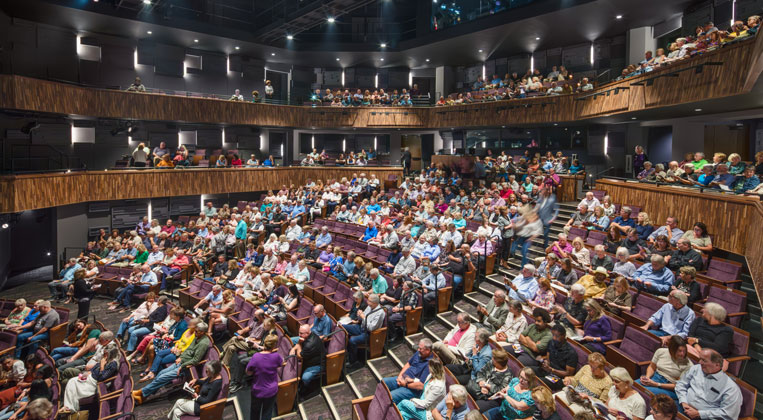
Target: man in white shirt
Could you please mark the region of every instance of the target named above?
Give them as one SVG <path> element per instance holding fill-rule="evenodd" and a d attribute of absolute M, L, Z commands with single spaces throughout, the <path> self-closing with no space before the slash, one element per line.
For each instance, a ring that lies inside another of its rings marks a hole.
<path fill-rule="evenodd" d="M 448 230 L 440 235 L 439 245 L 443 248 L 446 246 L 448 241 L 453 241 L 455 248 L 459 248 L 463 241 L 463 236 L 456 228 L 455 223 L 448 224 Z"/>
<path fill-rule="evenodd" d="M 457 315 L 457 324 L 446 336 L 443 341 L 434 343 L 433 350 L 440 358 L 444 364 L 454 364 L 463 362 L 466 355 L 470 353 L 475 346 L 475 342 L 476 326 L 471 324 L 470 316 L 466 313 L 462 312 Z"/>
<path fill-rule="evenodd" d="M 582 209 L 582 205 L 586 206 L 588 212 L 593 212 L 596 207 L 601 205 L 598 199 L 594 195 L 591 191 L 588 191 L 585 196 L 585 197 L 578 205 L 578 209 Z"/>
<path fill-rule="evenodd" d="M 407 247 L 402 249 L 402 256 L 396 265 L 392 274 L 393 277 L 401 277 L 409 275 L 415 271 L 416 267 L 416 263 L 415 259 L 411 255 L 411 249 Z"/>
<path fill-rule="evenodd" d="M 285 232 L 287 239 L 291 242 L 299 239 L 302 234 L 302 229 L 297 223 L 297 219 L 292 219 L 288 227 Z"/>

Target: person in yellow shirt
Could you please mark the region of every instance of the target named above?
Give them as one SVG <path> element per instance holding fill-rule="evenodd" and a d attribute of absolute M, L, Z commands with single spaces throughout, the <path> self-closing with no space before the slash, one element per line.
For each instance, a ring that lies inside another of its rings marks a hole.
<path fill-rule="evenodd" d="M 607 270 L 602 266 L 596 268 L 592 274 L 588 274 L 580 278 L 577 283 L 581 285 L 585 288 L 585 299 L 596 298 L 603 298 L 607 286 L 605 282 L 608 276 Z"/>
<path fill-rule="evenodd" d="M 159 371 L 171 363 L 174 363 L 181 353 L 187 349 L 197 337 L 195 333 L 199 318 L 193 318 L 188 323 L 188 327 L 181 337 L 176 341 L 172 347 L 165 349 L 149 353 L 149 362 L 150 368 L 141 373 L 142 378 L 139 382 L 147 382 L 152 380 Z"/>

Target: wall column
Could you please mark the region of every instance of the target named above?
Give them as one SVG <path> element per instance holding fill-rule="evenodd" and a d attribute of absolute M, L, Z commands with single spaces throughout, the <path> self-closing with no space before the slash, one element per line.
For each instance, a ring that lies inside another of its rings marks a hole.
<path fill-rule="evenodd" d="M 626 48 L 627 64 L 636 64 L 644 60 L 644 55 L 645 51 L 651 51 L 654 55 L 656 46 L 656 41 L 653 35 L 653 28 L 652 26 L 629 29 L 627 35 L 627 43 Z"/>

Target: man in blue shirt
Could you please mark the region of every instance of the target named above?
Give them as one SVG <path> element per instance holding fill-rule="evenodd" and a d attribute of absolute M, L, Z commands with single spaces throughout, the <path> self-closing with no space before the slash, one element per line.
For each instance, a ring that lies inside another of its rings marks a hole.
<path fill-rule="evenodd" d="M 716 166 L 716 174 L 710 183 L 709 186 L 716 188 L 720 188 L 723 186 L 730 188 L 736 181 L 736 176 L 729 173 L 728 167 L 724 164 L 720 164 Z"/>
<path fill-rule="evenodd" d="M 425 304 L 425 308 L 432 304 L 437 300 L 437 291 L 447 286 L 446 280 L 440 269 L 437 265 L 432 264 L 430 267 L 430 272 L 426 277 L 422 279 L 422 286 L 424 289 L 423 299 Z"/>
<path fill-rule="evenodd" d="M 755 188 L 760 184 L 760 180 L 755 174 L 755 167 L 751 165 L 752 166 L 747 167 L 743 173 L 743 177 L 738 178 L 735 183 L 733 188 L 735 192 L 740 193 L 744 193 L 749 191 Z"/>
<path fill-rule="evenodd" d="M 641 328 L 661 338 L 663 345 L 667 345 L 671 336 L 676 335 L 686 338 L 689 332 L 689 329 L 696 316 L 693 310 L 687 306 L 688 296 L 679 290 L 675 290 L 670 293 L 667 303 L 651 316 L 645 325 Z"/>
<path fill-rule="evenodd" d="M 332 324 L 330 319 L 327 315 L 323 305 L 320 304 L 313 307 L 313 316 L 314 320 L 311 326 L 311 333 L 313 333 L 323 340 L 331 333 Z M 292 341 L 295 346 L 298 342 L 300 337 L 291 337 Z"/>
<path fill-rule="evenodd" d="M 438 238 L 434 236 L 429 239 L 429 245 L 423 253 L 422 253 L 421 257 L 426 257 L 431 261 L 435 261 L 441 253 L 441 250 L 437 243 Z"/>
<path fill-rule="evenodd" d="M 364 233 L 365 234 L 358 239 L 364 242 L 368 242 L 371 239 L 376 237 L 378 233 L 378 230 L 375 225 L 375 222 L 369 220 L 369 224 Z"/>
<path fill-rule="evenodd" d="M 370 203 L 366 208 L 366 210 L 368 214 L 372 214 L 377 212 L 381 210 L 381 206 L 378 204 L 374 198 L 371 198 Z"/>
<path fill-rule="evenodd" d="M 670 270 L 666 268 L 664 259 L 661 255 L 654 254 L 651 258 L 651 264 L 644 264 L 639 267 L 634 274 L 633 286 L 638 289 L 661 296 L 665 296 L 669 293 L 674 282 L 674 275 Z"/>
<path fill-rule="evenodd" d="M 420 397 L 422 395 L 425 381 L 429 375 L 429 368 L 428 363 L 433 358 L 432 351 L 433 342 L 427 338 L 419 340 L 417 351 L 408 361 L 403 367 L 397 377 L 387 377 L 382 379 L 390 391 L 393 403 L 397 404 L 404 400 Z"/>
<path fill-rule="evenodd" d="M 620 229 L 623 233 L 627 232 L 627 229 L 631 227 L 636 227 L 636 224 L 634 220 L 630 218 L 632 211 L 630 207 L 624 206 L 620 208 L 620 216 L 616 217 L 609 226 L 615 226 Z"/>
<path fill-rule="evenodd" d="M 158 279 L 155 273 L 153 272 L 148 264 L 143 264 L 141 267 L 142 274 L 140 280 L 136 283 L 130 282 L 123 288 L 118 293 L 115 300 L 112 305 L 121 303 L 125 308 L 131 308 L 131 300 L 134 293 L 144 293 L 148 291 L 150 286 L 158 283 Z"/>
<path fill-rule="evenodd" d="M 320 234 L 316 237 L 315 242 L 317 248 L 323 248 L 327 246 L 332 243 L 332 238 L 326 226 L 323 226 Z"/>
<path fill-rule="evenodd" d="M 306 213 L 306 210 L 304 205 L 298 202 L 293 206 L 293 207 L 290 213 L 290 218 L 293 219 L 297 219 Z"/>
<path fill-rule="evenodd" d="M 507 277 L 504 276 L 504 283 L 506 286 L 508 294 L 511 299 L 518 300 L 522 302 L 527 302 L 533 299 L 539 288 L 537 281 L 534 276 L 535 272 L 535 266 L 532 264 L 526 264 L 518 275 L 510 282 Z"/>
<path fill-rule="evenodd" d="M 67 264 L 63 268 L 60 272 L 60 279 L 49 282 L 48 286 L 51 293 L 51 299 L 60 300 L 65 299 L 68 288 L 73 282 L 74 273 L 78 270 L 82 268 L 77 262 L 75 258 L 71 258 Z"/>

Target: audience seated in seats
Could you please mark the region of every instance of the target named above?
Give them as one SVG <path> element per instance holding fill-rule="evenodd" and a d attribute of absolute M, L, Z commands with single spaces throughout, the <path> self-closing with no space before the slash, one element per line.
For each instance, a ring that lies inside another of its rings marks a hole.
<path fill-rule="evenodd" d="M 290 351 L 290 355 L 295 355 L 301 360 L 302 370 L 302 374 L 301 381 L 303 386 L 300 391 L 304 393 L 309 393 L 316 380 L 320 382 L 322 371 L 323 358 L 325 357 L 324 336 L 319 336 L 310 325 L 304 324 L 299 327 L 299 335 L 296 342 Z M 329 318 L 325 314 L 323 318 Z"/>
<path fill-rule="evenodd" d="M 552 333 L 552 338 L 549 342 L 546 354 L 537 357 L 532 364 L 529 365 L 540 379 L 544 383 L 552 390 L 557 391 L 561 390 L 564 386 L 563 379 L 574 375 L 578 364 L 578 357 L 576 352 L 566 339 L 566 332 L 565 328 L 558 324 L 551 327 Z"/>
<path fill-rule="evenodd" d="M 446 365 L 449 371 L 454 374 L 459 383 L 464 384 L 475 378 L 477 373 L 481 370 L 483 366 L 489 364 L 492 356 L 492 350 L 489 343 L 489 332 L 482 327 L 476 330 L 474 347 L 468 350 L 463 357 L 456 362 Z"/>
<path fill-rule="evenodd" d="M 176 361 L 179 356 L 196 340 L 196 329 L 201 318 L 194 318 L 187 322 L 187 328 L 177 340 L 173 335 L 174 341 L 162 340 L 153 342 L 153 351 L 149 350 L 147 367 L 141 374 L 140 382 L 147 382 L 153 380 L 158 372 Z"/>
<path fill-rule="evenodd" d="M 133 397 L 137 405 L 142 404 L 144 400 L 150 397 L 160 389 L 176 379 L 183 377 L 190 380 L 189 368 L 199 364 L 209 349 L 211 344 L 210 339 L 207 334 L 208 325 L 202 321 L 196 324 L 194 333 L 195 337 L 188 347 L 183 351 L 175 361 L 158 372 L 151 382 L 141 389 L 133 392 Z"/>
<path fill-rule="evenodd" d="M 396 404 L 402 416 L 403 420 L 419 420 L 427 418 L 427 413 L 436 408 L 445 397 L 446 393 L 446 389 L 444 377 L 444 368 L 442 363 L 439 359 L 433 358 L 428 361 L 429 374 L 423 384 L 422 396 L 402 400 Z"/>
<path fill-rule="evenodd" d="M 520 335 L 522 335 L 527 327 L 528 323 L 523 313 L 522 303 L 517 300 L 510 300 L 508 304 L 508 314 L 504 322 L 490 338 L 495 341 L 500 345 L 505 348 L 518 343 Z"/>
<path fill-rule="evenodd" d="M 34 354 L 38 347 L 41 341 L 47 341 L 49 338 L 49 333 L 52 328 L 59 324 L 60 317 L 57 311 L 53 310 L 49 301 L 40 301 L 37 305 L 40 314 L 34 318 L 33 324 L 27 327 L 27 323 L 21 326 L 25 328 L 16 336 L 16 344 L 15 357 L 18 359 L 27 354 Z"/>
<path fill-rule="evenodd" d="M 604 315 L 602 307 L 594 300 L 588 298 L 584 303 L 584 307 L 587 312 L 587 316 L 582 328 L 577 328 L 575 339 L 581 343 L 592 352 L 598 352 L 602 354 L 606 354 L 606 348 L 604 343 L 613 339 L 612 334 L 612 328 L 609 318 Z"/>
<path fill-rule="evenodd" d="M 602 299 L 598 301 L 603 305 L 604 309 L 616 315 L 620 315 L 623 310 L 630 311 L 633 305 L 633 296 L 628 292 L 629 286 L 628 281 L 623 276 L 617 276 L 607 288 Z"/>
<path fill-rule="evenodd" d="M 204 369 L 204 376 L 200 380 L 192 379 L 187 383 L 196 391 L 191 395 L 193 399 L 182 399 L 176 400 L 167 417 L 171 420 L 180 420 L 183 415 L 188 415 L 199 416 L 201 413 L 201 406 L 217 400 L 223 385 L 222 374 L 221 376 L 222 365 L 219 361 L 215 360 L 206 362 Z"/>
<path fill-rule="evenodd" d="M 121 356 L 118 348 L 111 348 L 91 371 L 85 373 L 76 380 L 70 380 L 67 384 L 64 394 L 63 407 L 62 411 L 77 412 L 80 408 L 79 403 L 80 399 L 95 395 L 97 391 L 98 382 L 104 381 L 116 375 L 118 371 Z"/>
<path fill-rule="evenodd" d="M 348 360 L 348 364 L 352 367 L 356 367 L 359 361 L 357 355 L 359 345 L 367 344 L 370 333 L 377 330 L 383 326 L 386 313 L 384 309 L 380 304 L 380 299 L 378 294 L 373 293 L 368 296 L 368 304 L 364 311 L 357 311 L 358 322 L 344 325 L 348 335 L 348 344 L 347 348 Z"/>
<path fill-rule="evenodd" d="M 477 308 L 477 315 L 479 324 L 477 324 L 478 328 L 483 328 L 490 333 L 494 333 L 498 329 L 503 326 L 509 312 L 509 307 L 505 293 L 501 290 L 496 290 L 494 293 L 493 298 L 488 301 L 487 306 L 479 305 Z"/>
<path fill-rule="evenodd" d="M 92 371 L 101 361 L 111 349 L 115 349 L 119 346 L 115 339 L 114 334 L 110 331 L 104 331 L 99 335 L 98 342 L 92 355 L 87 355 L 63 365 L 58 366 L 59 376 L 59 380 L 64 390 L 68 381 L 82 373 Z"/>
<path fill-rule="evenodd" d="M 702 309 L 702 316 L 694 319 L 690 324 L 686 339 L 689 345 L 688 350 L 691 355 L 699 356 L 702 349 L 711 349 L 717 352 L 724 357 L 730 356 L 733 342 L 733 331 L 732 327 L 725 323 L 726 315 L 726 311 L 724 307 L 717 303 L 713 302 L 707 302 Z"/>
<path fill-rule="evenodd" d="M 387 377 L 382 380 L 392 394 L 392 402 L 396 404 L 404 400 L 420 397 L 424 388 L 424 382 L 429 376 L 429 361 L 433 359 L 432 346 L 432 341 L 427 338 L 422 338 L 419 342 L 416 352 L 408 360 L 396 377 Z"/>
<path fill-rule="evenodd" d="M 471 324 L 470 316 L 466 313 L 459 313 L 457 316 L 457 325 L 446 335 L 442 341 L 435 342 L 433 346 L 434 353 L 446 364 L 457 364 L 467 359 L 470 353 L 475 346 L 477 327 Z"/>
<path fill-rule="evenodd" d="M 665 296 L 669 293 L 674 281 L 675 275 L 665 265 L 665 261 L 663 257 L 659 255 L 653 255 L 650 259 L 650 263 L 646 263 L 642 265 L 633 273 L 632 279 L 632 284 L 637 290 L 647 292 L 661 296 Z"/>
<path fill-rule="evenodd" d="M 586 318 L 588 313 L 584 306 L 585 293 L 585 289 L 581 284 L 576 284 L 571 287 L 569 297 L 565 300 L 564 305 L 556 304 L 551 312 L 554 316 L 555 322 L 559 323 L 567 329 L 568 335 L 572 336 L 576 335 L 576 329 L 582 327 Z"/>
<path fill-rule="evenodd" d="M 505 276 L 503 280 L 506 287 L 509 298 L 514 300 L 518 300 L 522 302 L 527 302 L 534 298 L 538 291 L 538 283 L 534 275 L 536 270 L 534 264 L 525 264 L 519 274 L 511 281 Z"/>
<path fill-rule="evenodd" d="M 642 329 L 646 330 L 662 339 L 663 345 L 667 344 L 671 335 L 680 335 L 683 339 L 687 337 L 691 325 L 695 318 L 695 312 L 687 306 L 687 296 L 682 292 L 675 290 L 670 293 L 668 299 L 668 303 L 664 304 L 656 313 L 652 315 Z"/>
<path fill-rule="evenodd" d="M 534 409 L 535 402 L 532 396 L 532 390 L 537 386 L 538 380 L 532 369 L 525 367 L 520 372 L 518 376 L 510 380 L 507 388 L 498 392 L 499 399 L 501 400 L 501 405 L 491 409 L 484 413 L 488 420 L 520 419 L 532 416 Z"/>
<path fill-rule="evenodd" d="M 700 353 L 699 364 L 692 366 L 676 384 L 675 389 L 679 403 L 679 411 L 692 419 L 701 418 L 738 419 L 742 405 L 742 395 L 739 387 L 734 380 L 721 370 L 724 358 L 717 352 L 711 349 L 703 349 Z"/>
<path fill-rule="evenodd" d="M 588 363 L 584 366 L 573 376 L 564 377 L 563 381 L 565 388 L 557 393 L 553 396 L 557 397 L 570 407 L 574 413 L 578 413 L 584 411 L 590 411 L 586 407 L 588 400 L 593 399 L 600 401 L 606 404 L 609 398 L 609 392 L 613 385 L 613 380 L 605 370 L 606 364 L 605 357 L 599 353 L 591 353 L 588 357 Z M 566 388 L 568 386 L 572 388 Z"/>
<path fill-rule="evenodd" d="M 519 337 L 516 344 L 512 344 L 510 348 L 514 353 L 519 361 L 525 366 L 532 366 L 536 364 L 539 356 L 546 354 L 548 345 L 552 338 L 551 328 L 550 327 L 551 317 L 548 312 L 540 308 L 535 308 L 533 312 L 534 323 L 528 325 Z"/>
<path fill-rule="evenodd" d="M 655 352 L 646 372 L 637 382 L 656 395 L 662 394 L 667 396 L 677 402 L 678 398 L 675 392 L 675 385 L 693 365 L 692 361 L 688 358 L 687 341 L 678 335 L 670 336 L 667 347 L 660 348 Z"/>

